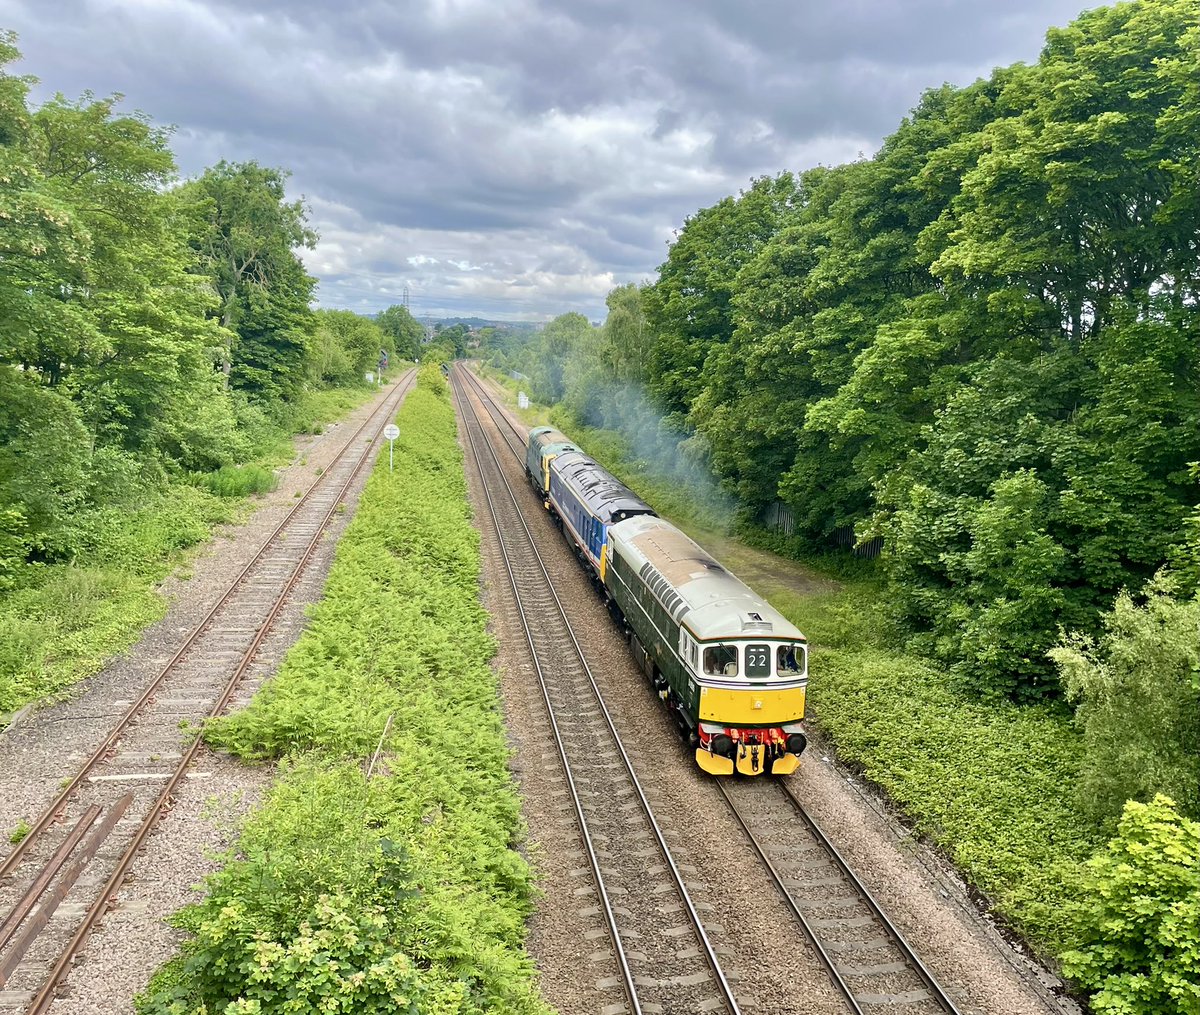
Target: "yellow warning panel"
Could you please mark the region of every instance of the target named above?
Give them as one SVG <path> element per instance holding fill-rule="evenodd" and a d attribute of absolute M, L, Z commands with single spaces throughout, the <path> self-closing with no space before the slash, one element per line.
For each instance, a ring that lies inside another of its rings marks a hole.
<path fill-rule="evenodd" d="M 701 685 L 698 717 L 703 721 L 714 721 L 726 726 L 753 725 L 780 725 L 804 718 L 805 687 L 728 689 Z"/>

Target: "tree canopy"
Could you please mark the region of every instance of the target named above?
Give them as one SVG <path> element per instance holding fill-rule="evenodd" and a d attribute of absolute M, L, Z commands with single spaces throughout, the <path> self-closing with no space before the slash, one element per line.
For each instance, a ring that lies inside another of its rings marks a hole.
<path fill-rule="evenodd" d="M 1028 698 L 1061 693 L 1058 673 L 1048 655 L 1061 627 L 1092 632 L 1121 589 L 1142 587 L 1165 562 L 1178 560 L 1198 490 L 1188 464 L 1200 460 L 1200 100 L 1195 58 L 1199 33 L 1191 0 L 1138 0 L 1088 12 L 1065 28 L 1051 30 L 1038 63 L 1002 68 L 964 88 L 930 89 L 871 159 L 754 180 L 749 188 L 687 218 L 652 283 L 612 291 L 606 325 L 588 341 L 560 340 L 551 329 L 512 363 L 533 378 L 535 394 L 567 405 L 584 423 L 610 425 L 632 384 L 645 392 L 682 447 L 704 459 L 752 525 L 783 510 L 810 551 L 829 550 L 849 533 L 862 542 L 881 536 L 891 602 L 912 645 L 942 660 L 979 691 Z"/>
<path fill-rule="evenodd" d="M 142 115 L 119 112 L 120 96 L 55 97 L 34 110 L 28 103 L 29 80 L 4 71 L 19 56 L 12 34 L 0 36 L 0 243 L 0 590 L 20 580 L 24 562 L 70 560 L 86 537 L 88 512 L 125 500 L 166 477 L 236 462 L 252 452 L 266 420 L 286 418 L 286 403 L 306 387 L 361 382 L 362 368 L 394 341 L 371 321 L 351 314 L 315 316 L 309 306 L 314 285 L 296 251 L 317 241 L 302 200 L 287 200 L 284 170 L 221 162 L 195 179 L 179 184 L 167 132 Z"/>

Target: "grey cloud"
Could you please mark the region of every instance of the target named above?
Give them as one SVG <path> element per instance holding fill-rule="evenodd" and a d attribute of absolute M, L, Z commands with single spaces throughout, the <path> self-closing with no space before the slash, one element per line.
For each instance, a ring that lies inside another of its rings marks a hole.
<path fill-rule="evenodd" d="M 17 29 L 26 63 L 18 69 L 43 78 L 34 95 L 123 92 L 129 106 L 179 126 L 174 145 L 185 176 L 221 158 L 256 160 L 293 170 L 292 189 L 309 197 L 327 249 L 305 255 L 320 275 L 322 303 L 378 310 L 409 284 L 430 309 L 547 315 L 573 309 L 602 317 L 605 287 L 649 276 L 665 256 L 664 240 L 686 215 L 746 186 L 751 177 L 870 153 L 929 86 L 969 82 L 995 65 L 1036 58 L 1046 27 L 1074 17 L 1075 3 L 866 0 L 730 4 L 725 0 L 559 0 L 454 0 L 400 5 L 388 0 L 165 0 L 151 4 L 120 0 L 0 0 L 0 26 Z M 453 262 L 492 266 L 463 273 Z"/>

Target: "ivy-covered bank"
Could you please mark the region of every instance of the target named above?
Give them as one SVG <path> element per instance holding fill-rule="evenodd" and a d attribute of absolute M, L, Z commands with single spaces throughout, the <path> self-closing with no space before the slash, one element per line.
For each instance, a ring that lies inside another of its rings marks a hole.
<path fill-rule="evenodd" d="M 479 539 L 470 522 L 463 469 L 447 387 L 436 366 L 424 367 L 400 414 L 394 473 L 382 458 L 339 545 L 324 597 L 278 674 L 244 711 L 209 726 L 208 741 L 247 759 L 279 759 L 279 779 L 263 804 L 251 815 L 223 869 L 208 879 L 206 899 L 178 914 L 178 923 L 192 934 L 182 954 L 161 972 L 138 1004 L 142 1014 L 327 1012 L 544 1015 L 523 941 L 533 890 L 530 869 L 514 848 L 523 835 L 517 795 L 509 774 L 494 675 L 488 665 L 494 650 L 479 597 Z"/>

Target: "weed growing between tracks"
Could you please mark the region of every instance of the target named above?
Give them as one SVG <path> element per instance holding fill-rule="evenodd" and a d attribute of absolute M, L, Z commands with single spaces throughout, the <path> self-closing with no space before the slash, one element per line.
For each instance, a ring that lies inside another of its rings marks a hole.
<path fill-rule="evenodd" d="M 393 474 L 384 455 L 369 481 L 354 520 L 340 542 L 323 600 L 277 675 L 243 712 L 209 726 L 208 741 L 246 758 L 282 759 L 279 781 L 249 820 L 223 869 L 209 878 L 205 900 L 181 912 L 178 923 L 194 934 L 180 957 L 162 971 L 138 1004 L 142 1013 L 330 1011 L 335 1012 L 543 1013 L 522 941 L 532 893 L 530 869 L 512 847 L 522 835 L 518 798 L 505 765 L 507 752 L 489 660 L 494 650 L 479 597 L 480 560 L 477 534 L 470 524 L 464 473 L 445 382 L 436 367 L 429 367 L 401 411 Z M 364 774 L 391 714 L 393 721 L 371 779 Z"/>

